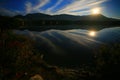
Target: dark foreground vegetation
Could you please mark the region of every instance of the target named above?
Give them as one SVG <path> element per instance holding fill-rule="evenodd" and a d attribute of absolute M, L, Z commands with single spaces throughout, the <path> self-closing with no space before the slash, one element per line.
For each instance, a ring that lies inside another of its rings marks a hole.
<path fill-rule="evenodd" d="M 120 44 L 116 42 L 116 43 L 108 45 L 101 45 L 101 47 L 99 49 L 95 50 L 93 50 L 94 56 L 94 62 L 92 62 L 93 64 L 89 66 L 83 65 L 79 65 L 82 67 L 73 68 L 56 66 L 49 65 L 48 63 L 44 61 L 43 56 L 44 53 L 36 50 L 35 46 L 35 42 L 26 37 L 22 35 L 16 35 L 10 30 L 3 30 L 5 31 L 0 31 L 0 80 L 104 80 L 111 79 L 113 80 L 117 78 L 120 79 L 119 75 L 120 71 Z"/>

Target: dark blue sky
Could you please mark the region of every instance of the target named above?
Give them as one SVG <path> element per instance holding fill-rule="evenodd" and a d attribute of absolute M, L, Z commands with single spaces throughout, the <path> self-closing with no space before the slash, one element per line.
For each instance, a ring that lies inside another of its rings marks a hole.
<path fill-rule="evenodd" d="M 104 9 L 102 13 L 107 16 L 118 18 L 120 19 L 120 0 L 110 0 L 106 2 L 101 5 L 104 6 Z"/>
<path fill-rule="evenodd" d="M 43 13 L 53 15 L 65 14 L 78 15 L 87 15 L 91 14 L 91 10 L 94 8 L 101 8 L 101 14 L 102 14 L 109 17 L 118 18 L 120 19 L 120 0 L 0 0 L 0 14 L 2 15 L 6 15 L 13 16 L 19 14 L 23 14 L 23 15 L 31 13 Z"/>

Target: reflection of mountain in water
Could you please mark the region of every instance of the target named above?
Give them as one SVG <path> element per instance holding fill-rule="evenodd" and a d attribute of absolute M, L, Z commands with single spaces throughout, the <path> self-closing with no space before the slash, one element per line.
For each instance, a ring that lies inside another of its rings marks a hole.
<path fill-rule="evenodd" d="M 33 32 L 25 30 L 26 31 L 20 31 L 16 30 L 15 32 L 18 34 L 23 34 L 29 36 L 30 38 L 35 40 L 38 44 L 39 49 L 46 52 L 45 57 L 45 59 L 49 62 L 61 64 L 65 63 L 70 64 L 79 64 L 91 61 L 92 59 L 92 49 L 93 49 L 97 48 L 95 47 L 103 43 L 109 42 L 120 41 L 120 27 L 115 27 L 117 28 L 108 28 L 98 31 L 96 37 L 90 37 L 88 34 L 89 31 L 87 30 L 76 29 L 72 30 L 67 30 L 63 31 L 59 30 L 52 30 L 41 32 Z"/>

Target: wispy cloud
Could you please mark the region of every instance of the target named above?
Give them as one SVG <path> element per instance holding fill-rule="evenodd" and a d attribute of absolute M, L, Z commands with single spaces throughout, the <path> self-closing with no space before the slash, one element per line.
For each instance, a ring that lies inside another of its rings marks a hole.
<path fill-rule="evenodd" d="M 22 14 L 18 11 L 12 11 L 4 8 L 0 8 L 0 15 L 5 16 L 14 16 L 18 14 Z"/>
<path fill-rule="evenodd" d="M 26 10 L 26 13 L 30 13 L 32 10 L 32 3 L 30 2 L 26 2 L 25 6 Z"/>
<path fill-rule="evenodd" d="M 78 6 L 80 7 L 78 7 L 72 8 L 72 10 L 68 9 L 68 11 L 73 11 L 85 9 L 91 9 L 91 8 L 99 6 L 99 4 L 103 3 L 105 0 L 101 0 L 103 1 L 92 2 L 84 4 L 86 5 L 85 7 L 83 3 L 83 6 L 82 4 Z"/>
<path fill-rule="evenodd" d="M 33 7 L 34 4 L 29 1 L 30 2 L 26 2 L 26 13 L 38 12 L 48 14 L 54 15 L 63 14 L 67 14 L 78 15 L 89 14 L 91 9 L 95 7 L 99 7 L 101 3 L 105 2 L 106 1 L 108 0 L 72 0 L 72 3 L 71 3 L 64 5 L 64 7 L 60 6 L 63 8 L 61 8 L 57 10 L 56 9 L 56 13 L 54 9 L 58 8 L 56 7 L 61 7 L 59 6 L 66 0 L 57 0 L 56 4 L 53 5 L 45 10 L 44 8 L 44 10 L 40 8 L 47 6 L 45 5 L 47 5 L 51 2 L 53 1 L 51 0 L 37 0 L 38 2 L 39 3 L 34 6 Z"/>
<path fill-rule="evenodd" d="M 63 8 L 57 12 L 55 13 L 58 14 L 70 14 L 68 13 L 73 14 L 75 14 L 73 15 L 80 13 L 89 12 L 91 8 L 92 9 L 94 7 L 96 7 L 101 6 L 99 5 L 107 0 L 88 0 L 90 1 L 86 0 L 76 0 L 76 1 L 69 5 L 64 8 Z M 84 9 L 85 9 L 86 9 L 86 10 L 82 12 L 83 11 L 76 13 L 72 12 L 74 11 L 78 11 L 79 9 L 79 11 Z"/>
<path fill-rule="evenodd" d="M 0 1 L 0 14 L 2 15 L 6 15 L 13 16 L 19 14 L 23 14 L 23 15 L 31 13 L 43 13 L 53 15 L 65 14 L 78 15 L 85 15 L 90 14 L 91 9 L 98 7 L 102 8 L 105 6 L 101 6 L 101 4 L 107 1 L 109 0 L 55 0 L 57 1 L 51 0 L 34 0 L 34 3 L 33 0 L 27 0 L 21 5 L 20 5 L 20 9 L 18 10 L 17 10 L 18 8 L 9 7 L 7 8 L 2 7 L 6 5 L 8 5 L 4 2 L 6 1 L 8 0 L 6 0 L 2 1 L 4 0 Z M 54 4 L 50 4 L 54 2 L 55 2 Z M 21 8 L 22 6 L 24 9 Z M 2 4 L 4 3 L 4 5 Z"/>
<path fill-rule="evenodd" d="M 26 14 L 29 13 L 36 12 L 40 12 L 40 8 L 44 6 L 50 2 L 50 0 L 37 0 L 38 2 L 39 3 L 34 6 L 33 5 L 30 1 L 27 1 L 25 5 L 26 5 Z M 42 11 L 41 10 L 41 12 L 42 12 Z"/>
<path fill-rule="evenodd" d="M 39 3 L 35 6 L 32 8 L 35 10 L 39 9 L 44 6 L 50 2 L 50 0 L 39 0 Z"/>
<path fill-rule="evenodd" d="M 54 9 L 55 8 L 61 4 L 64 0 L 58 0 L 58 2 L 54 5 L 46 10 L 46 12 L 52 12 Z"/>
<path fill-rule="evenodd" d="M 89 14 L 91 10 L 84 10 L 86 11 L 74 12 L 66 12 L 63 14 L 75 15 L 89 15 Z"/>

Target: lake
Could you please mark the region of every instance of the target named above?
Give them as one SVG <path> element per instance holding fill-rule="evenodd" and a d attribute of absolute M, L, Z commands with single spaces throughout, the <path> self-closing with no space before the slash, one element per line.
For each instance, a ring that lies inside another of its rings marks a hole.
<path fill-rule="evenodd" d="M 106 28 L 99 30 L 94 30 L 95 32 L 95 36 L 91 36 L 90 33 L 91 30 L 81 29 L 62 30 L 60 30 L 52 29 L 40 32 L 36 31 L 22 30 L 15 30 L 13 31 L 17 34 L 20 34 L 28 36 L 29 38 L 34 40 L 37 44 L 36 44 L 38 49 L 46 53 L 44 59 L 49 62 L 52 63 L 54 62 L 56 64 L 67 64 L 65 63 L 70 64 L 79 64 L 86 63 L 91 62 L 91 61 L 93 57 L 93 50 L 97 49 L 100 46 L 98 45 L 106 44 L 117 43 L 115 42 L 120 43 L 120 27 L 114 27 L 110 28 Z M 78 62 L 79 60 L 79 63 Z"/>

